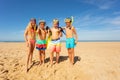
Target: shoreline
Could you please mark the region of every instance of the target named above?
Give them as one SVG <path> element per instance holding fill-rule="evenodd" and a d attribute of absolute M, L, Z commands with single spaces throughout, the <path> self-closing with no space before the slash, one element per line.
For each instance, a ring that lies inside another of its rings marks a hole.
<path fill-rule="evenodd" d="M 120 40 L 78 40 L 78 42 L 120 42 Z M 18 43 L 16 42 L 20 43 L 24 43 L 26 41 L 0 41 L 0 43 Z M 62 43 L 67 42 L 65 40 L 61 40 Z"/>

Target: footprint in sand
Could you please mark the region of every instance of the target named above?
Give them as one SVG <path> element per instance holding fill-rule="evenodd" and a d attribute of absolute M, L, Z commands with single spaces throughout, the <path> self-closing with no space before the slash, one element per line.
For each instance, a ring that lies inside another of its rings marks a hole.
<path fill-rule="evenodd" d="M 2 76 L 1 78 L 0 76 L 0 80 L 7 80 L 11 80 L 7 78 L 9 77 L 5 76 Z"/>
<path fill-rule="evenodd" d="M 54 74 L 55 74 L 57 70 L 54 70 Z"/>
<path fill-rule="evenodd" d="M 14 66 L 15 67 L 19 65 L 19 63 L 15 63 Z"/>
<path fill-rule="evenodd" d="M 4 67 L 2 65 L 0 68 L 0 74 L 4 71 Z"/>
<path fill-rule="evenodd" d="M 1 66 L 4 66 L 4 63 L 0 63 Z"/>
<path fill-rule="evenodd" d="M 7 70 L 5 70 L 1 73 L 8 73 L 10 71 Z"/>

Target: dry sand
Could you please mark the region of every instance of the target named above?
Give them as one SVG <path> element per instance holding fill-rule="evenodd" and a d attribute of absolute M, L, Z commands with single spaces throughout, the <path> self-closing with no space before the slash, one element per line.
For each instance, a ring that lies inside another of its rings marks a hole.
<path fill-rule="evenodd" d="M 69 63 L 69 61 L 66 48 L 65 47 L 65 43 L 62 43 L 62 49 L 61 53 L 60 62 L 59 64 L 54 64 L 51 68 L 49 61 L 49 52 L 47 49 L 46 54 L 46 61 L 45 65 L 38 65 L 39 60 L 37 50 L 34 51 L 33 62 L 34 60 L 34 65 L 32 65 L 28 73 L 25 72 L 26 67 L 25 66 L 26 62 L 27 50 L 25 43 L 0 43 L 0 80 L 120 80 L 120 42 L 80 42 L 82 43 L 78 43 L 76 48 L 75 49 L 76 56 L 75 59 L 75 63 L 72 67 Z M 78 58 L 79 56 L 79 60 Z"/>

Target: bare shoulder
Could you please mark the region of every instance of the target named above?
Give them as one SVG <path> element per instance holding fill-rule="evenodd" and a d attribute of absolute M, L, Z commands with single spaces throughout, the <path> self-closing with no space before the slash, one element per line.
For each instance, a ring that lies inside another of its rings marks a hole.
<path fill-rule="evenodd" d="M 39 32 L 39 28 L 38 28 L 36 32 Z"/>
<path fill-rule="evenodd" d="M 53 30 L 53 27 L 51 27 L 50 30 Z"/>
<path fill-rule="evenodd" d="M 74 25 L 73 27 L 72 25 L 72 29 L 75 29 Z"/>
<path fill-rule="evenodd" d="M 51 33 L 53 30 L 52 26 L 49 30 Z"/>
<path fill-rule="evenodd" d="M 76 27 L 72 26 L 72 29 L 75 30 L 75 28 Z"/>
<path fill-rule="evenodd" d="M 74 30 L 75 28 L 76 27 L 72 26 L 71 29 Z"/>
<path fill-rule="evenodd" d="M 76 30 L 74 26 L 72 26 L 72 31 L 75 32 L 76 32 Z"/>

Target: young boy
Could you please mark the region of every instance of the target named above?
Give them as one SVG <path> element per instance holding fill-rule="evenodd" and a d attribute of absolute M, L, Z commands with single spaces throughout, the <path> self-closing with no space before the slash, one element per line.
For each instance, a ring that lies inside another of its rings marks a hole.
<path fill-rule="evenodd" d="M 77 39 L 77 34 L 75 29 L 72 25 L 72 23 L 71 25 L 72 21 L 71 18 L 66 18 L 65 21 L 66 25 L 65 29 L 66 33 L 66 47 L 68 50 L 68 54 L 70 61 L 70 62 L 73 66 L 74 62 L 74 48 L 77 43 L 78 37 Z M 74 38 L 75 36 L 75 40 Z"/>
<path fill-rule="evenodd" d="M 46 33 L 45 26 L 46 22 L 44 20 L 40 20 L 38 29 L 37 30 L 37 34 L 36 47 L 37 51 L 38 49 L 39 54 L 40 64 L 44 63 L 42 64 L 44 64 L 45 56 L 46 42 Z"/>
<path fill-rule="evenodd" d="M 50 54 L 50 60 L 51 66 L 53 64 L 53 60 L 54 52 L 56 52 L 56 63 L 60 62 L 59 61 L 59 54 L 61 50 L 60 36 L 61 37 L 62 36 L 61 29 L 59 27 L 59 21 L 56 19 L 54 19 L 53 22 L 53 27 L 51 29 L 51 35 L 52 33 L 51 37 L 50 48 L 51 53 Z"/>
<path fill-rule="evenodd" d="M 24 35 L 27 47 L 28 47 L 28 51 L 27 64 L 27 70 L 28 72 L 28 67 L 29 63 L 32 64 L 33 50 L 34 52 L 35 42 L 35 35 L 37 26 L 36 25 L 36 19 L 32 18 L 31 18 L 29 23 L 25 31 Z"/>

